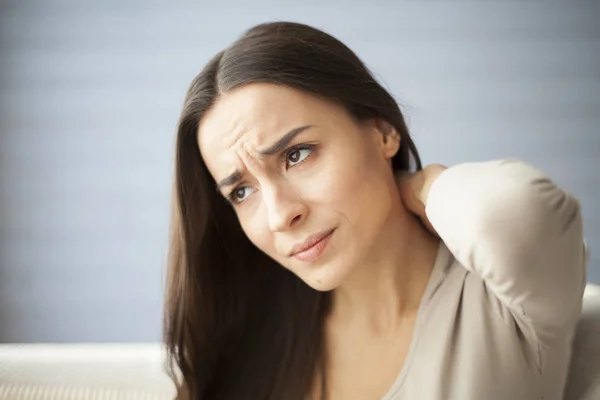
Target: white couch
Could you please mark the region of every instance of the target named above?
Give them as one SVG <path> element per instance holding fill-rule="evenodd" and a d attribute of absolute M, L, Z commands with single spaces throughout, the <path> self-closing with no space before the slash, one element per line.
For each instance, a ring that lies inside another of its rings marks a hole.
<path fill-rule="evenodd" d="M 159 343 L 143 344 L 0 344 L 0 400 L 173 400 L 175 393 L 174 386 L 164 371 L 164 349 Z"/>
<path fill-rule="evenodd" d="M 175 389 L 164 371 L 164 349 L 160 344 L 54 344 L 0 345 L 0 400 L 161 400 L 174 399 Z M 565 400 L 600 400 L 600 286 L 588 285 L 584 298 L 584 308 L 576 333 L 571 370 L 565 394 Z"/>

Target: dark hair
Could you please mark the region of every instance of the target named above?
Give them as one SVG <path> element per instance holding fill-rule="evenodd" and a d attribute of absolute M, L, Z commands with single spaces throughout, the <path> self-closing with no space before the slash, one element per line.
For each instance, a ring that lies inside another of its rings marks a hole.
<path fill-rule="evenodd" d="M 329 293 L 316 291 L 254 247 L 242 231 L 234 211 L 215 190 L 215 183 L 202 160 L 197 143 L 198 122 L 222 93 L 247 84 L 261 82 L 278 84 L 298 89 L 340 104 L 357 120 L 378 118 L 392 125 L 401 136 L 400 149 L 392 160 L 393 170 L 421 169 L 421 162 L 396 101 L 376 80 L 357 56 L 337 39 L 319 30 L 299 23 L 275 22 L 255 26 L 229 47 L 217 54 L 192 82 L 186 96 L 177 131 L 172 231 L 165 304 L 164 325 L 169 371 L 177 386 L 178 399 L 251 399 L 290 400 L 306 398 L 323 357 L 322 325 L 329 306 Z"/>

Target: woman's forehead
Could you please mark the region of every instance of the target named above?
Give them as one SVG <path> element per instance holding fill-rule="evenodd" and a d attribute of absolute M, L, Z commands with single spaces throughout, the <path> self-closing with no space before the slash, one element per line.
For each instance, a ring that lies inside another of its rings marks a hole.
<path fill-rule="evenodd" d="M 316 120 L 316 113 L 311 111 L 315 107 L 310 107 L 311 97 L 285 87 L 267 84 L 253 84 L 232 91 L 222 96 L 206 114 L 199 124 L 197 135 L 198 145 L 202 156 L 213 177 L 217 180 L 233 171 L 238 170 L 243 166 L 242 157 L 247 156 L 259 159 L 259 152 L 271 145 L 289 130 Z"/>
<path fill-rule="evenodd" d="M 258 150 L 269 145 L 279 136 L 290 130 L 302 125 L 323 125 L 319 121 L 331 117 L 329 108 L 333 107 L 325 101 L 318 98 L 290 88 L 278 85 L 260 83 L 248 85 L 231 91 L 222 96 L 204 116 L 199 124 L 198 133 L 198 143 L 201 152 L 206 161 L 216 155 L 224 155 L 241 146 L 248 149 Z"/>
<path fill-rule="evenodd" d="M 198 141 L 201 148 L 216 148 L 221 147 L 228 148 L 232 146 L 242 138 L 247 137 L 247 133 L 251 133 L 258 146 L 266 137 L 270 131 L 276 131 L 290 119 L 298 114 L 297 110 L 292 107 L 285 107 L 286 103 L 291 103 L 290 99 L 278 88 L 271 85 L 265 86 L 256 84 L 234 90 L 221 96 L 200 121 L 198 131 Z"/>

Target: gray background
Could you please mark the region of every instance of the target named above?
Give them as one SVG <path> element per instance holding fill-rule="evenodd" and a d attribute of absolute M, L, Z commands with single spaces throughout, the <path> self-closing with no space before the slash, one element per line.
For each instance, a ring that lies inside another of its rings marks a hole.
<path fill-rule="evenodd" d="M 255 23 L 283 19 L 310 23 L 341 38 L 363 58 L 401 103 L 425 162 L 453 163 L 515 156 L 538 166 L 581 199 L 591 256 L 589 279 L 600 284 L 600 210 L 600 6 L 596 3 L 473 2 L 305 1 L 283 6 L 279 1 L 222 2 L 74 1 L 14 1 L 1 1 L 0 7 L 0 342 L 137 341 L 159 341 L 174 135 L 178 114 L 188 84 L 209 58 Z"/>

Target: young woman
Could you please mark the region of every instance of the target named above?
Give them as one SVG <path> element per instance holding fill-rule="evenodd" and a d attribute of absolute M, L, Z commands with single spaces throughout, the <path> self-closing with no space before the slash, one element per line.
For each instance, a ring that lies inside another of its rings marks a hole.
<path fill-rule="evenodd" d="M 180 399 L 362 400 L 369 399 L 560 399 L 569 361 L 571 336 L 580 311 L 585 278 L 585 254 L 579 203 L 538 170 L 517 160 L 504 160 L 462 164 L 447 168 L 436 164 L 423 169 L 397 104 L 350 49 L 324 32 L 297 23 L 270 23 L 256 26 L 229 47 L 216 55 L 193 81 L 186 98 L 178 128 L 172 246 L 165 310 L 165 335 Z"/>

